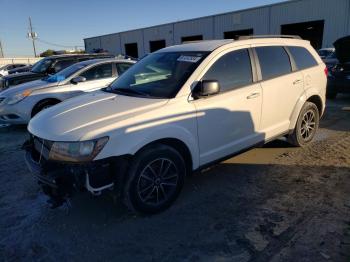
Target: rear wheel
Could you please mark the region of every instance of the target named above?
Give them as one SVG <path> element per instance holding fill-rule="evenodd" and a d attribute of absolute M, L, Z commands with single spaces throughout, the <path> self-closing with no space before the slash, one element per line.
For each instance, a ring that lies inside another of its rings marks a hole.
<path fill-rule="evenodd" d="M 33 117 L 38 113 L 41 111 L 53 106 L 59 103 L 61 101 L 55 100 L 45 100 L 40 102 L 33 108 L 31 117 Z"/>
<path fill-rule="evenodd" d="M 131 163 L 127 181 L 124 188 L 124 203 L 133 211 L 150 214 L 159 212 L 167 208 L 175 201 L 183 186 L 186 173 L 186 169 L 185 162 L 180 153 L 171 147 L 164 145 L 156 145 L 144 150 L 137 154 Z"/>
<path fill-rule="evenodd" d="M 296 146 L 304 146 L 311 142 L 314 137 L 319 126 L 319 113 L 318 109 L 316 105 L 310 102 L 306 102 L 303 107 L 300 113 L 293 133 L 288 136 L 288 141 L 292 144 Z"/>

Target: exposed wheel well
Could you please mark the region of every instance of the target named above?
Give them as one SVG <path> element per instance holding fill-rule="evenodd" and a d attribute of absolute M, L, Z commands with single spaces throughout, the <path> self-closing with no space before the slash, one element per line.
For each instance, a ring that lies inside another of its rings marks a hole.
<path fill-rule="evenodd" d="M 172 138 L 164 138 L 166 139 L 162 139 L 154 141 L 149 144 L 148 144 L 141 148 L 138 152 L 148 147 L 158 144 L 166 145 L 171 147 L 178 151 L 184 159 L 185 160 L 187 172 L 191 172 L 193 170 L 193 166 L 192 157 L 190 151 L 185 143 L 178 139 Z"/>
<path fill-rule="evenodd" d="M 307 102 L 311 102 L 315 104 L 317 106 L 319 113 L 319 114 L 321 118 L 323 106 L 321 98 L 317 95 L 314 95 L 310 97 L 307 100 Z"/>
<path fill-rule="evenodd" d="M 44 104 L 49 103 L 56 104 L 62 102 L 58 99 L 54 98 L 46 98 L 48 99 L 44 99 L 36 103 L 36 104 L 33 108 L 31 113 L 31 117 L 33 117 L 37 112 L 38 114 L 38 109 Z"/>

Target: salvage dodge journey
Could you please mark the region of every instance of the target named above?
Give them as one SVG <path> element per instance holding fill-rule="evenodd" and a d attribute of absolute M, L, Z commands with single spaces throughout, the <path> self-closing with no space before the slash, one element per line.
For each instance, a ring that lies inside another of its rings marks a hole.
<path fill-rule="evenodd" d="M 110 85 L 102 90 L 70 99 L 37 114 L 28 124 L 30 138 L 25 144 L 27 165 L 51 200 L 52 206 L 56 206 L 83 189 L 97 196 L 105 190 L 118 195 L 131 210 L 141 213 L 156 213 L 170 206 L 178 196 L 184 184 L 186 175 L 245 150 L 283 136 L 295 146 L 305 146 L 311 142 L 318 128 L 320 118 L 324 112 L 327 77 L 327 68 L 309 42 L 293 36 L 253 36 L 232 40 L 217 40 L 193 42 L 162 49 L 145 57 L 133 66 Z"/>

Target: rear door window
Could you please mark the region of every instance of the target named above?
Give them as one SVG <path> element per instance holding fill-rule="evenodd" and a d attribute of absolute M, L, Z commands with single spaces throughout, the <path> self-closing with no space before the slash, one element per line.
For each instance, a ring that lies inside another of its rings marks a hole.
<path fill-rule="evenodd" d="M 280 46 L 270 46 L 266 47 L 255 47 L 257 53 L 260 64 L 261 71 L 263 80 L 269 79 L 287 74 L 291 72 L 292 70 L 289 56 L 284 48 Z"/>
<path fill-rule="evenodd" d="M 110 63 L 106 64 L 98 65 L 94 67 L 89 69 L 81 74 L 81 76 L 85 77 L 87 81 L 95 80 L 112 77 L 112 65 L 113 64 Z"/>
<path fill-rule="evenodd" d="M 116 67 L 117 69 L 118 75 L 120 75 L 130 68 L 133 64 L 129 63 L 116 63 Z"/>
<path fill-rule="evenodd" d="M 298 69 L 301 70 L 305 69 L 318 65 L 317 61 L 315 59 L 308 50 L 302 47 L 290 46 L 288 48 L 295 62 Z"/>
<path fill-rule="evenodd" d="M 77 62 L 76 59 L 71 59 L 69 60 L 61 60 L 56 62 L 54 66 L 54 70 L 56 73 L 60 71 Z"/>

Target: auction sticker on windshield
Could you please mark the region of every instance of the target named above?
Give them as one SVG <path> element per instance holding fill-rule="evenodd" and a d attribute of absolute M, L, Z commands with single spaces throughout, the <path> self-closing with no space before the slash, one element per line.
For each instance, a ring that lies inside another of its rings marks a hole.
<path fill-rule="evenodd" d="M 177 61 L 182 62 L 189 62 L 194 63 L 198 62 L 201 58 L 200 56 L 189 56 L 184 55 L 180 56 L 177 60 Z"/>

